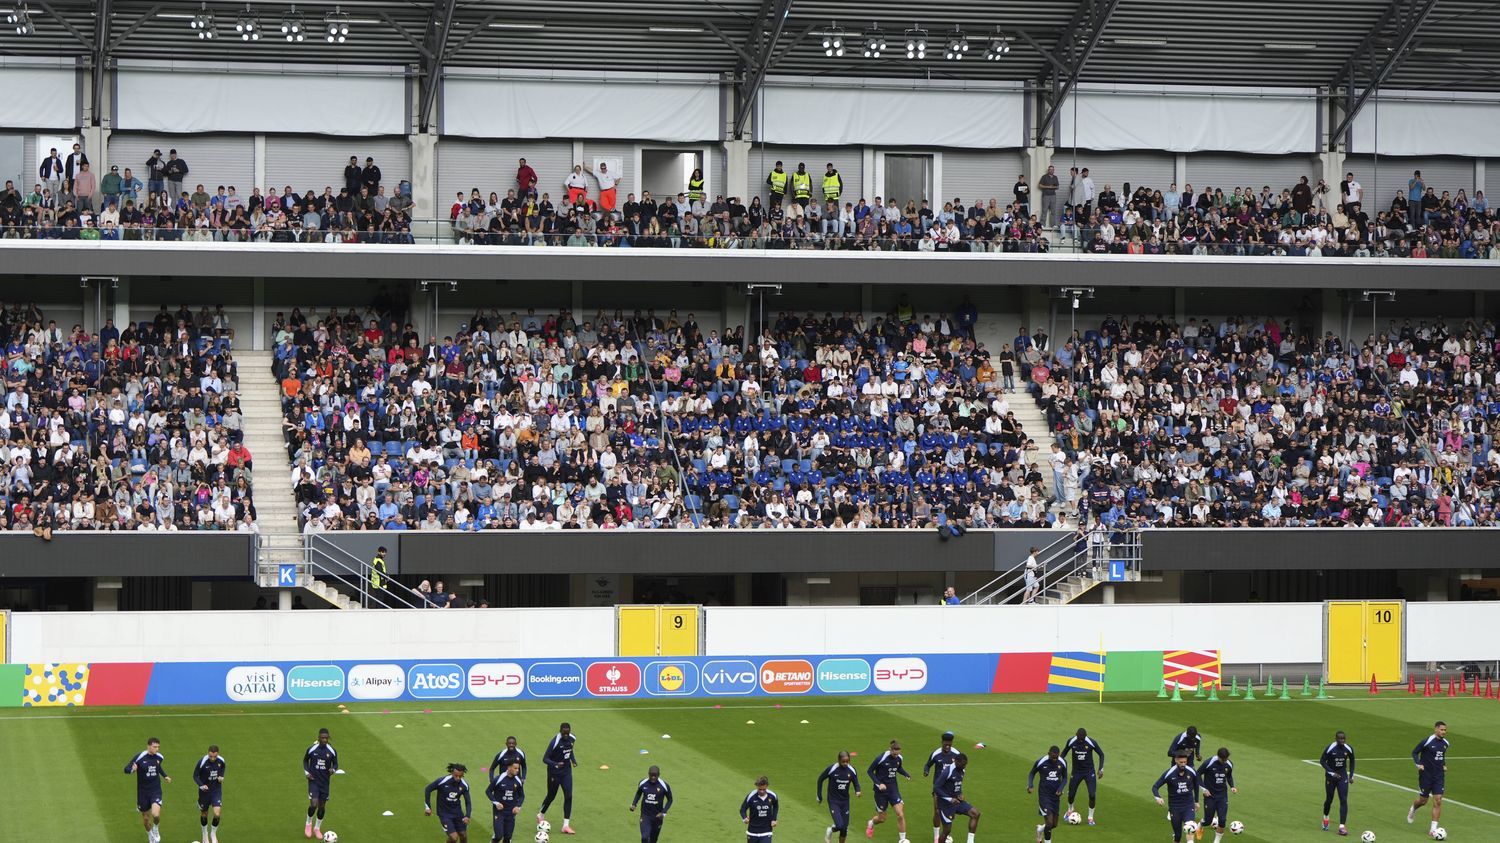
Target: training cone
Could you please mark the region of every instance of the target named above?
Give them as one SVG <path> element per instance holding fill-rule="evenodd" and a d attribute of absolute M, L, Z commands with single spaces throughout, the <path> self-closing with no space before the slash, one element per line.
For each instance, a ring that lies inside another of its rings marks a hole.
<path fill-rule="evenodd" d="M 1196 688 L 1194 695 L 1193 695 L 1195 699 L 1204 699 L 1206 696 L 1203 681 L 1199 681 Z"/>
<path fill-rule="evenodd" d="M 1305 697 L 1309 697 L 1313 695 L 1310 688 L 1310 681 L 1309 676 L 1305 674 L 1302 689 L 1300 696 Z"/>
<path fill-rule="evenodd" d="M 1453 677 L 1450 676 L 1448 687 L 1447 696 L 1452 697 L 1457 696 Z"/>
<path fill-rule="evenodd" d="M 1232 698 L 1237 698 L 1241 696 L 1241 693 L 1238 687 L 1238 679 L 1237 676 L 1232 677 L 1232 684 L 1229 696 Z"/>
<path fill-rule="evenodd" d="M 1379 687 L 1378 687 L 1376 675 L 1372 673 L 1369 692 L 1371 695 L 1375 695 L 1379 693 Z"/>
<path fill-rule="evenodd" d="M 1466 693 L 1465 674 L 1461 671 L 1459 675 L 1458 693 L 1462 694 Z"/>
<path fill-rule="evenodd" d="M 1271 699 L 1275 699 L 1276 695 L 1274 682 L 1274 678 L 1267 678 L 1266 698 Z"/>
<path fill-rule="evenodd" d="M 1429 676 L 1424 678 L 1422 693 L 1423 697 L 1432 697 L 1432 677 Z"/>
<path fill-rule="evenodd" d="M 1407 690 L 1408 694 L 1416 694 L 1415 677 L 1412 673 L 1409 677 L 1408 688 Z"/>
<path fill-rule="evenodd" d="M 1159 688 L 1158 693 L 1156 697 L 1158 699 L 1167 699 L 1169 695 L 1168 694 L 1166 688 L 1166 683 L 1164 682 Z"/>
<path fill-rule="evenodd" d="M 1481 698 L 1482 694 L 1477 676 L 1472 683 L 1472 697 Z"/>
<path fill-rule="evenodd" d="M 1218 683 L 1214 683 L 1213 685 L 1210 685 L 1207 701 L 1219 701 L 1218 690 Z"/>
<path fill-rule="evenodd" d="M 1174 682 L 1172 694 L 1170 699 L 1174 702 L 1178 702 L 1182 701 L 1181 690 L 1180 684 Z"/>
<path fill-rule="evenodd" d="M 1248 682 L 1243 697 L 1244 700 L 1249 701 L 1253 701 L 1256 699 L 1253 681 Z"/>
<path fill-rule="evenodd" d="M 1487 678 L 1485 696 L 1488 699 L 1494 699 L 1493 684 L 1493 678 Z"/>
<path fill-rule="evenodd" d="M 1317 693 L 1314 699 L 1325 700 L 1329 698 L 1326 692 L 1326 679 L 1320 676 L 1320 681 Z"/>
<path fill-rule="evenodd" d="M 1289 692 L 1289 680 L 1284 676 L 1281 693 L 1279 699 L 1281 700 L 1288 701 L 1292 699 L 1292 698 Z"/>

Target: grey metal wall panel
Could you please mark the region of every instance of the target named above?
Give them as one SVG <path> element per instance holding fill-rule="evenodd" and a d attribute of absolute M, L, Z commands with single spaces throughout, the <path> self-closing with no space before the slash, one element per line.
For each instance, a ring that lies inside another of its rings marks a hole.
<path fill-rule="evenodd" d="M 39 542 L 27 534 L 0 534 L 0 555 L 5 561 L 0 570 L 0 583 L 7 577 L 86 577 L 109 576 L 232 577 L 250 578 L 253 573 L 254 538 L 251 534 L 228 533 L 182 533 L 164 534 L 101 532 L 97 533 L 57 533 L 51 542 Z"/>
<path fill-rule="evenodd" d="M 299 195 L 310 189 L 321 195 L 325 186 L 332 186 L 336 193 L 343 185 L 343 171 L 351 155 L 356 156 L 362 167 L 366 157 L 373 157 L 380 168 L 387 197 L 394 195 L 396 185 L 402 180 L 410 178 L 410 146 L 406 139 L 398 137 L 337 139 L 319 137 L 267 136 L 265 142 L 265 177 L 268 185 L 279 189 L 290 184 Z"/>
<path fill-rule="evenodd" d="M 539 193 L 548 193 L 555 203 L 564 192 L 563 182 L 573 164 L 571 143 L 555 141 L 497 141 L 442 138 L 437 144 L 438 216 L 446 216 L 456 194 L 460 191 L 467 197 L 471 189 L 478 188 L 485 197 L 491 190 L 503 197 L 506 190 L 514 188 L 519 159 L 524 157 L 537 173 Z"/>
<path fill-rule="evenodd" d="M 843 179 L 844 189 L 842 201 L 857 202 L 860 197 L 873 201 L 873 197 L 862 197 L 863 163 L 863 149 L 859 147 L 799 147 L 769 146 L 758 144 L 750 149 L 748 167 L 749 197 L 759 196 L 764 203 L 769 198 L 769 186 L 764 182 L 778 159 L 783 161 L 784 169 L 789 173 L 795 172 L 798 163 L 805 163 L 807 171 L 812 177 L 812 197 L 821 200 L 821 180 L 828 163 L 833 163 Z M 791 194 L 790 182 L 787 193 Z"/>
<path fill-rule="evenodd" d="M 1237 187 L 1248 187 L 1258 193 L 1265 186 L 1269 186 L 1275 194 L 1296 184 L 1302 176 L 1308 176 L 1310 184 L 1316 185 L 1316 159 L 1304 156 L 1263 156 L 1217 153 L 1199 153 L 1187 155 L 1186 182 L 1201 192 L 1205 187 L 1222 188 L 1228 195 Z"/>
<path fill-rule="evenodd" d="M 190 169 L 183 188 L 191 193 L 197 184 L 203 184 L 210 194 L 220 185 L 235 186 L 240 194 L 248 196 L 253 185 L 254 171 L 254 140 L 252 136 L 223 134 L 178 136 L 127 132 L 116 132 L 109 138 L 109 156 L 111 164 L 123 168 L 130 166 L 137 177 L 146 182 L 145 163 L 155 149 L 160 149 L 164 156 L 174 147 Z"/>
<path fill-rule="evenodd" d="M 1425 157 L 1421 158 L 1396 157 L 1359 155 L 1346 158 L 1345 171 L 1355 171 L 1356 179 L 1365 187 L 1366 211 L 1388 210 L 1398 190 L 1404 195 L 1414 170 L 1421 170 L 1425 184 L 1433 188 L 1439 196 L 1445 189 L 1455 194 L 1461 189 L 1472 197 L 1474 190 L 1474 159 Z"/>
<path fill-rule="evenodd" d="M 1062 190 L 1066 190 L 1069 182 L 1069 169 L 1075 165 L 1081 169 L 1087 167 L 1097 188 L 1101 193 L 1108 184 L 1118 193 L 1122 192 L 1123 184 L 1128 182 L 1133 189 L 1142 185 L 1165 191 L 1174 180 L 1175 155 L 1169 153 L 1133 151 L 1114 152 L 1076 151 L 1059 148 L 1052 159 L 1059 175 Z"/>
<path fill-rule="evenodd" d="M 1013 187 L 1019 174 L 1025 172 L 1024 158 L 1018 151 L 969 151 L 954 150 L 942 152 L 942 172 L 938 206 L 959 196 L 966 206 L 993 198 L 1002 206 L 1013 199 Z"/>

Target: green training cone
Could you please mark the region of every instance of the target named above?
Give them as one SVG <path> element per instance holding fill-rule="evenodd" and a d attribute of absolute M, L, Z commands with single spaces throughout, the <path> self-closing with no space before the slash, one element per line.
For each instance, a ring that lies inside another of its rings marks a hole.
<path fill-rule="evenodd" d="M 1235 677 L 1232 677 L 1232 684 L 1231 691 L 1229 695 L 1232 698 L 1237 698 L 1241 696 L 1241 693 L 1238 687 L 1238 679 L 1236 675 Z"/>
<path fill-rule="evenodd" d="M 1291 700 L 1292 698 L 1289 692 L 1289 683 L 1288 679 L 1284 677 L 1281 692 L 1279 699 L 1282 700 Z"/>
<path fill-rule="evenodd" d="M 1219 701 L 1218 690 L 1218 682 L 1210 685 L 1207 701 Z"/>
<path fill-rule="evenodd" d="M 1168 695 L 1165 682 L 1159 687 L 1158 693 L 1156 696 L 1157 699 L 1167 699 Z"/>
<path fill-rule="evenodd" d="M 1256 699 L 1253 681 L 1247 681 L 1247 685 L 1243 697 L 1244 700 L 1249 701 L 1253 701 Z"/>
<path fill-rule="evenodd" d="M 1174 685 L 1171 697 L 1171 701 L 1176 702 L 1182 701 L 1180 685 L 1174 682 Z"/>
<path fill-rule="evenodd" d="M 1325 679 L 1320 677 L 1320 681 L 1317 693 L 1315 698 L 1321 700 L 1325 700 L 1329 698 L 1326 692 L 1325 683 Z"/>
<path fill-rule="evenodd" d="M 1300 696 L 1305 697 L 1313 696 L 1310 687 L 1310 681 L 1308 676 L 1304 674 L 1304 682 Z"/>
<path fill-rule="evenodd" d="M 1195 699 L 1204 699 L 1205 697 L 1204 681 L 1200 680 L 1197 685 L 1194 695 L 1193 695 Z"/>

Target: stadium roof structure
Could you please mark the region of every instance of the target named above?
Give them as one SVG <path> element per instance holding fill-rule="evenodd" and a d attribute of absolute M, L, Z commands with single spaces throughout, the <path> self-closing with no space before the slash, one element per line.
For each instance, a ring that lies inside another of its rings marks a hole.
<path fill-rule="evenodd" d="M 1041 91 L 1044 108 L 1052 109 L 1078 83 L 1186 84 L 1328 88 L 1358 112 L 1362 95 L 1377 88 L 1500 91 L 1500 3 L 1483 0 L 1219 0 L 1213 3 L 1172 0 L 958 0 L 877 4 L 845 0 L 552 0 L 525 3 L 494 0 L 345 0 L 335 3 L 202 2 L 182 0 L 0 0 L 0 7 L 25 12 L 33 32 L 18 36 L 13 25 L 0 31 L 0 56 L 75 56 L 88 67 L 104 67 L 114 60 L 190 60 L 407 66 L 422 77 L 464 67 L 710 73 L 731 78 L 744 94 L 756 90 L 767 74 L 1022 81 Z M 917 29 L 926 37 L 925 58 L 908 58 L 905 48 Z M 962 35 L 970 45 L 962 60 L 945 59 L 948 45 Z M 300 21 L 305 41 L 287 42 L 283 22 Z M 328 42 L 328 23 L 349 28 L 343 42 Z M 841 56 L 824 47 L 825 37 L 837 33 L 844 42 Z M 252 42 L 235 28 L 254 21 L 262 35 Z M 864 54 L 871 38 L 886 42 L 879 58 Z M 995 47 L 1010 49 L 994 60 L 985 54 Z"/>

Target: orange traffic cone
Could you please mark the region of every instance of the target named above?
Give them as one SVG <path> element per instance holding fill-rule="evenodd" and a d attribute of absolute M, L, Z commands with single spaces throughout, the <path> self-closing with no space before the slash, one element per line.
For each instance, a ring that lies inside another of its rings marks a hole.
<path fill-rule="evenodd" d="M 1457 696 L 1456 692 L 1456 688 L 1453 677 L 1450 676 L 1448 685 L 1448 689 L 1447 696 L 1452 697 Z"/>
<path fill-rule="evenodd" d="M 1491 677 L 1486 680 L 1485 698 L 1492 699 L 1494 698 L 1493 683 L 1493 677 Z"/>
<path fill-rule="evenodd" d="M 1423 691 L 1422 693 L 1423 697 L 1432 697 L 1432 676 L 1424 677 Z"/>
<path fill-rule="evenodd" d="M 1482 694 L 1478 677 L 1476 677 L 1472 684 L 1472 697 L 1481 698 Z"/>
<path fill-rule="evenodd" d="M 1466 694 L 1465 678 L 1466 680 L 1465 674 L 1461 671 L 1459 675 L 1458 694 Z"/>
<path fill-rule="evenodd" d="M 1416 693 L 1415 678 L 1415 674 L 1409 675 L 1409 679 L 1407 691 L 1409 695 L 1413 695 Z"/>
<path fill-rule="evenodd" d="M 1377 682 L 1376 675 L 1372 673 L 1369 692 L 1371 695 L 1375 695 L 1379 693 L 1379 688 Z"/>

